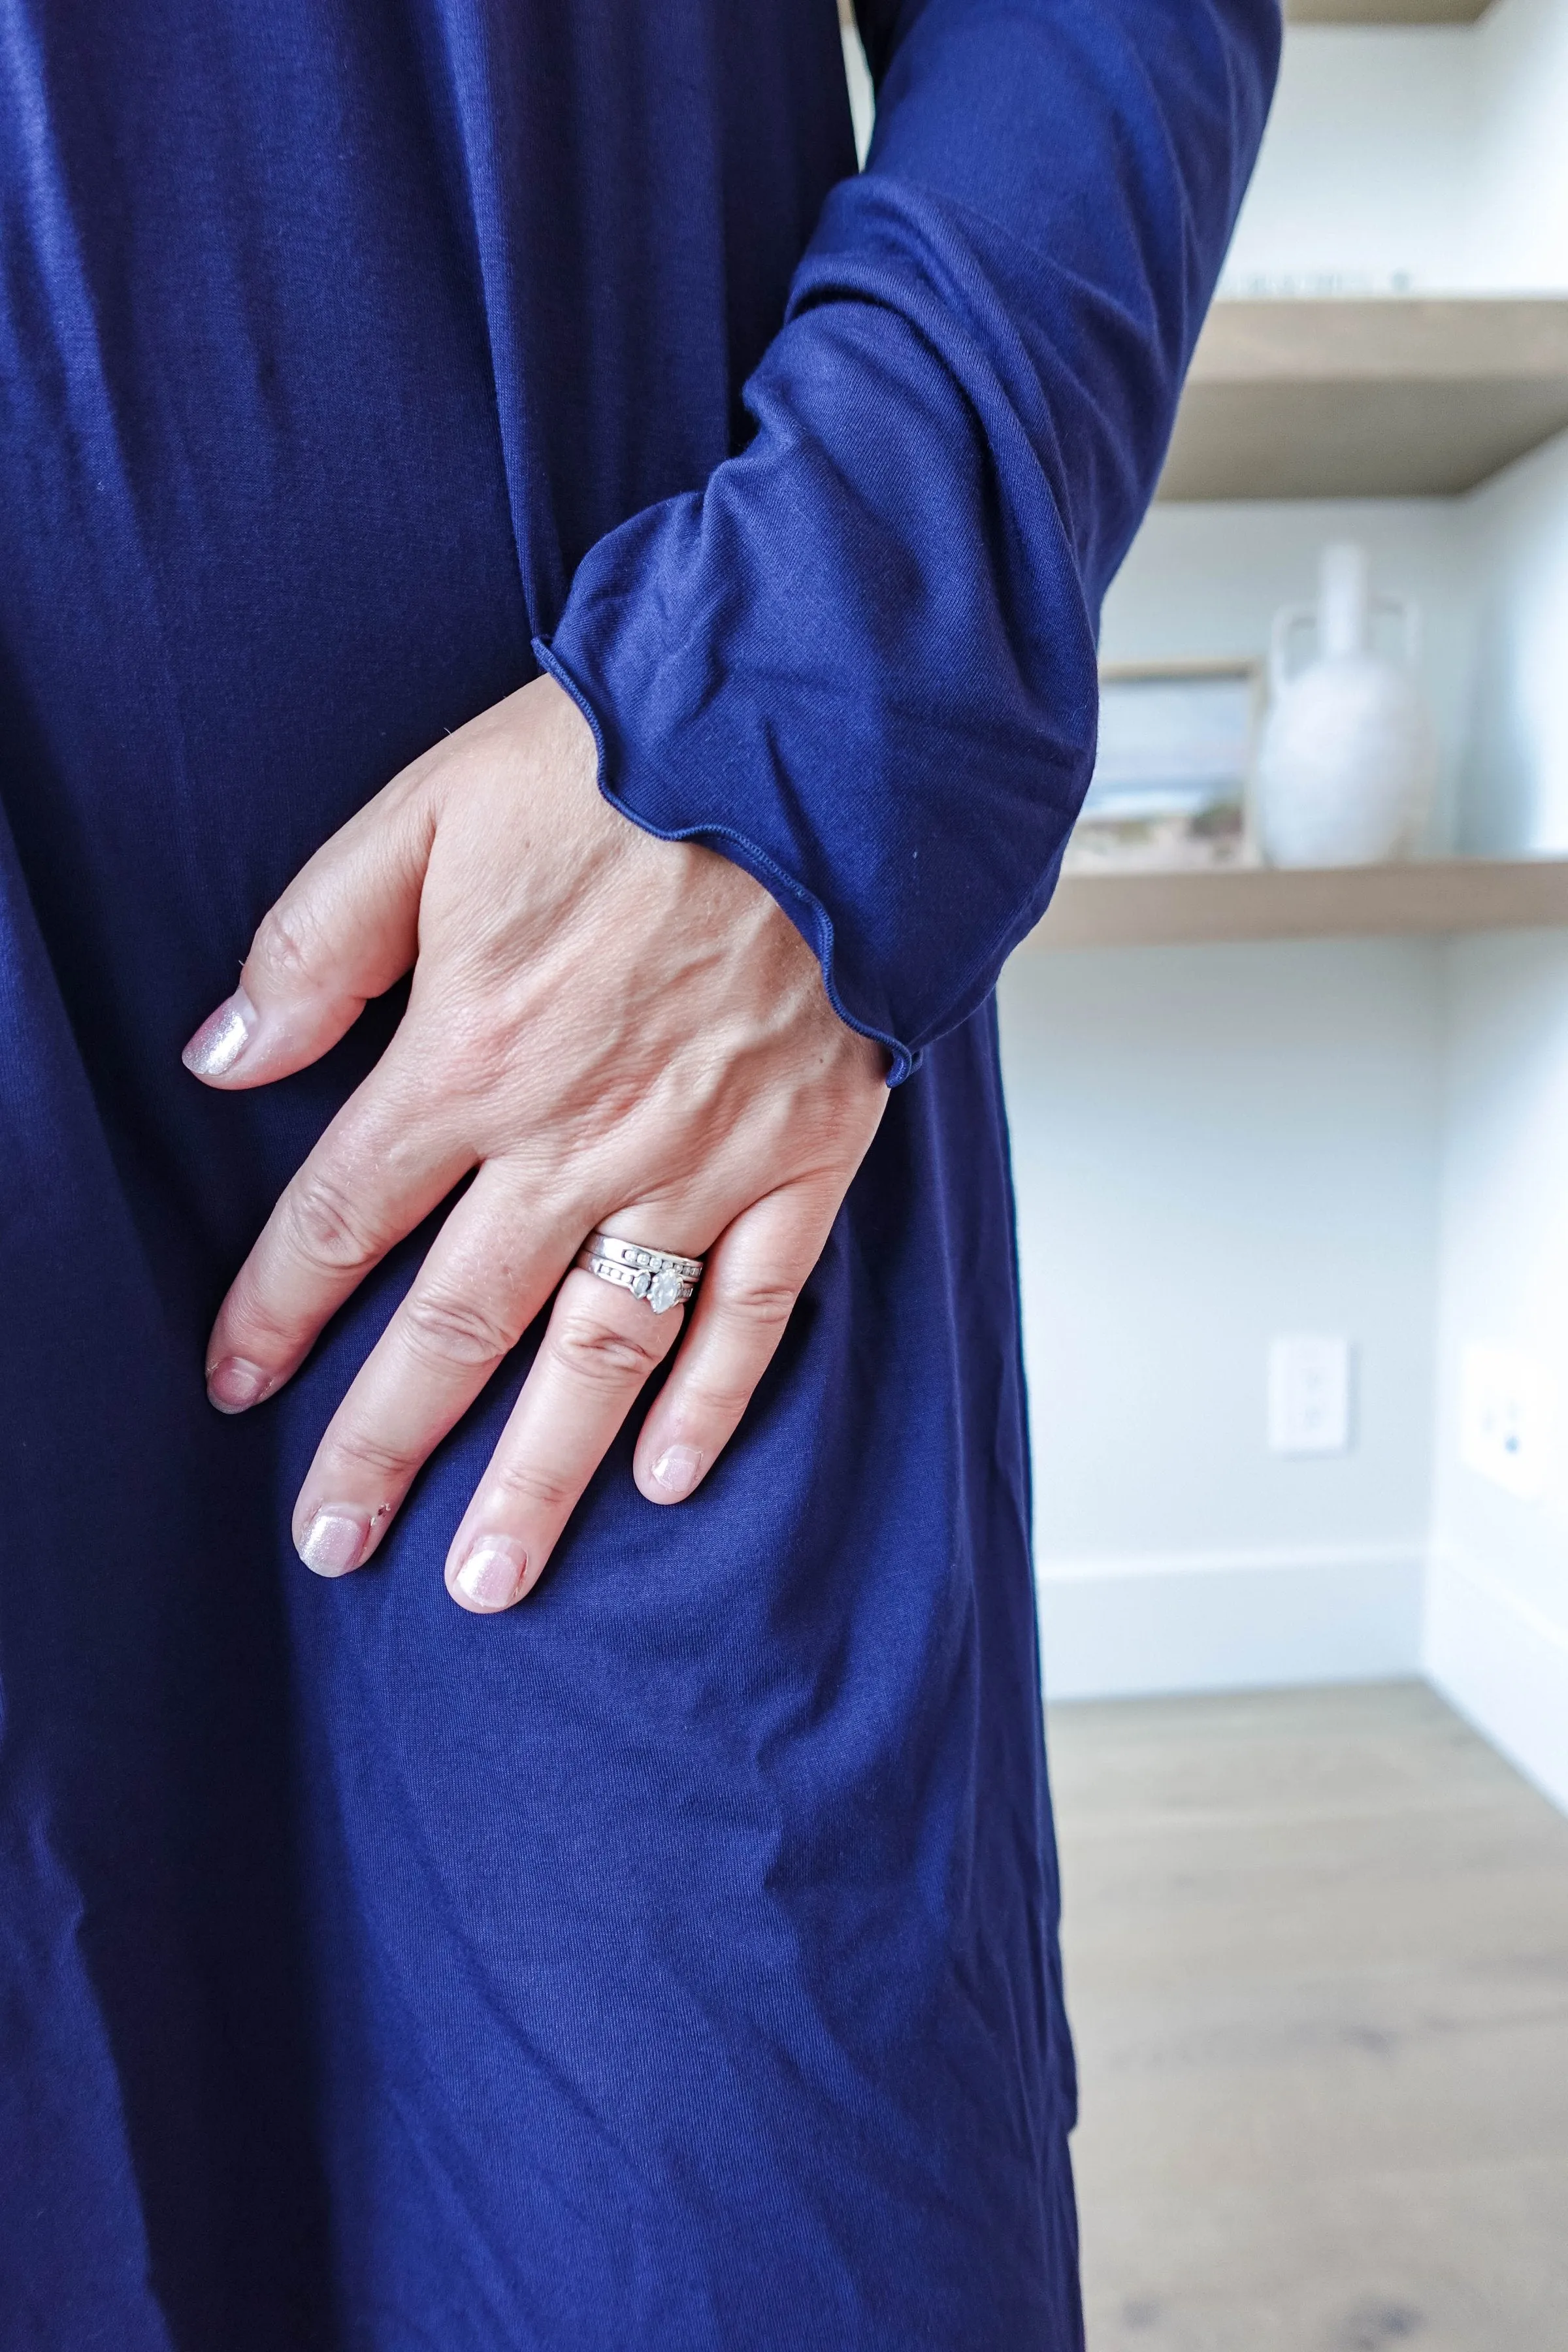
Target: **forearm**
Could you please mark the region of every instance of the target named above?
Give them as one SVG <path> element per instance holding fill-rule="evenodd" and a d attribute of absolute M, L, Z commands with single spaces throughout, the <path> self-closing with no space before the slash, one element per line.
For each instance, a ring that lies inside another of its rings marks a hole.
<path fill-rule="evenodd" d="M 747 389 L 756 436 L 697 493 L 638 515 L 589 553 L 546 656 L 595 719 L 605 791 L 649 831 L 709 839 L 767 884 L 818 950 L 839 1010 L 893 1050 L 895 1075 L 985 995 L 1005 954 L 1041 913 L 1093 761 L 1098 603 L 1152 493 L 1184 374 L 1256 148 L 1278 48 L 1275 0 L 927 0 L 925 6 L 868 10 L 868 46 L 880 79 L 879 123 L 867 173 L 836 189 L 797 275 L 787 321 Z"/>

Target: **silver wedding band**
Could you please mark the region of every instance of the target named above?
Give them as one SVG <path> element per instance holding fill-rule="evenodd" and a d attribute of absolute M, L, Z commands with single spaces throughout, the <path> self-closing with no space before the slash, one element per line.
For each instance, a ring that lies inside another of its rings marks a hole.
<path fill-rule="evenodd" d="M 636 1244 L 599 1230 L 592 1234 L 574 1260 L 574 1265 L 643 1299 L 656 1315 L 686 1302 L 693 1296 L 703 1271 L 703 1261 Z"/>

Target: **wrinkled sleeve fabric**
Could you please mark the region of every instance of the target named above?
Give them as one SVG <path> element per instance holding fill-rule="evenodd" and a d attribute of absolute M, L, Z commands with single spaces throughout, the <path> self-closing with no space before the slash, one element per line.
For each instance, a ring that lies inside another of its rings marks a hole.
<path fill-rule="evenodd" d="M 1279 52 L 1279 0 L 872 0 L 860 13 L 879 101 L 867 170 L 834 189 L 794 280 L 785 322 L 745 389 L 753 437 L 698 490 L 637 514 L 588 551 L 542 660 L 576 696 L 596 729 L 605 794 L 650 833 L 709 841 L 766 884 L 816 949 L 839 1013 L 888 1046 L 893 1082 L 988 995 L 1005 956 L 1044 912 L 1093 763 L 1099 604 L 1152 494 L 1185 370 L 1260 138 Z"/>

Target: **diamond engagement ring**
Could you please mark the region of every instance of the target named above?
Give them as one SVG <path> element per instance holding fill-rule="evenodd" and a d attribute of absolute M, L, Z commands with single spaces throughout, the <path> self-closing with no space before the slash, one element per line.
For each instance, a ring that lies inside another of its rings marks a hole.
<path fill-rule="evenodd" d="M 686 1302 L 693 1296 L 703 1271 L 703 1261 L 635 1244 L 600 1230 L 591 1234 L 575 1259 L 574 1265 L 646 1300 L 656 1315 Z"/>

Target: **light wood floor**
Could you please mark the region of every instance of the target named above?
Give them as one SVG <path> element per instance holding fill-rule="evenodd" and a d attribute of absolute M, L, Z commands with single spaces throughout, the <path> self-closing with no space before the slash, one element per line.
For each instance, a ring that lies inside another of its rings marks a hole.
<path fill-rule="evenodd" d="M 1049 1741 L 1063 1857 L 1067 1982 L 1079 2053 L 1082 2119 L 1076 2141 L 1089 2352 L 1568 2352 L 1568 1823 L 1420 1684 L 1237 1696 L 1065 1706 L 1050 1710 Z"/>

